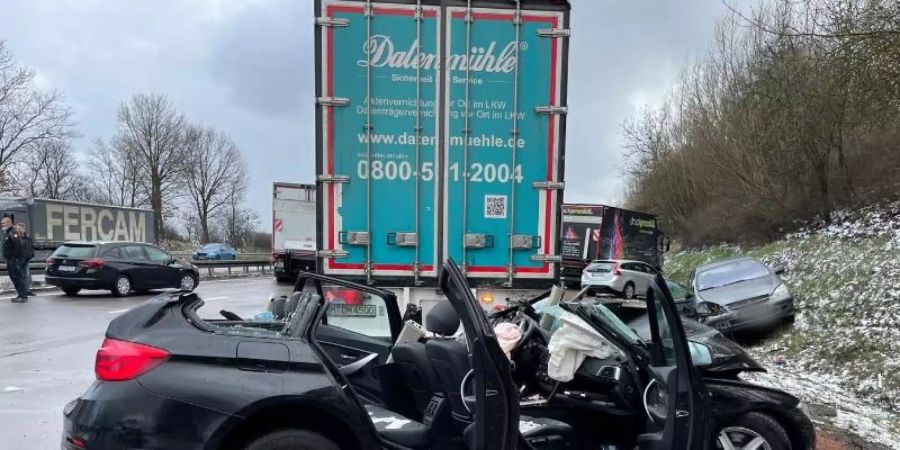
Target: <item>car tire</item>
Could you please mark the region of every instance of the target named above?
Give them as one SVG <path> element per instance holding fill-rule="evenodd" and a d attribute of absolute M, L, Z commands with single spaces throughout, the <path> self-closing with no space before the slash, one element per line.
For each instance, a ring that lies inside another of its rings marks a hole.
<path fill-rule="evenodd" d="M 247 445 L 243 450 L 340 450 L 340 447 L 334 442 L 321 434 L 305 430 L 295 429 L 288 429 L 271 432 L 256 438 Z"/>
<path fill-rule="evenodd" d="M 632 282 L 628 282 L 624 287 L 622 293 L 622 297 L 626 299 L 634 299 L 635 297 L 635 286 Z"/>
<path fill-rule="evenodd" d="M 180 290 L 193 291 L 198 286 L 199 282 L 198 277 L 191 273 L 185 273 L 181 275 L 179 281 L 179 285 L 175 287 Z"/>
<path fill-rule="evenodd" d="M 132 286 L 130 278 L 127 275 L 121 274 L 115 278 L 112 289 L 111 290 L 113 295 L 117 297 L 124 297 L 129 295 L 132 291 Z"/>
<path fill-rule="evenodd" d="M 718 449 L 725 448 L 722 443 L 724 439 L 729 439 L 734 448 L 741 448 L 754 439 L 764 439 L 771 450 L 792 450 L 790 440 L 783 426 L 771 416 L 762 413 L 752 412 L 741 417 L 732 424 L 722 427 L 714 439 Z"/>
<path fill-rule="evenodd" d="M 63 291 L 65 295 L 70 296 L 77 296 L 77 295 L 81 290 L 81 288 L 65 288 L 61 290 Z"/>

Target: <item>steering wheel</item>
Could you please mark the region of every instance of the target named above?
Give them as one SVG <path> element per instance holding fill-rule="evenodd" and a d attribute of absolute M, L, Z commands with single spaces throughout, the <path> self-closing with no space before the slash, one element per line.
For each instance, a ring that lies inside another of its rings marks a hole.
<path fill-rule="evenodd" d="M 517 349 L 527 341 L 529 340 L 534 333 L 540 326 L 531 318 L 525 314 L 521 313 L 511 322 L 517 326 L 522 334 L 522 337 L 516 345 L 515 349 Z"/>

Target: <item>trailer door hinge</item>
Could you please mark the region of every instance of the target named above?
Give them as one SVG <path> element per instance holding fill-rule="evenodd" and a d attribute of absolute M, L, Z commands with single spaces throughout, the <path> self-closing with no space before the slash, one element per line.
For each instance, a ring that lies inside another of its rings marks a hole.
<path fill-rule="evenodd" d="M 546 28 L 544 29 L 539 29 L 537 33 L 539 37 L 560 38 L 566 38 L 571 36 L 571 30 L 567 28 Z"/>
<path fill-rule="evenodd" d="M 510 247 L 515 250 L 530 249 L 537 249 L 541 247 L 541 236 L 525 235 L 512 235 L 510 239 Z"/>
<path fill-rule="evenodd" d="M 565 190 L 565 183 L 557 181 L 538 181 L 532 183 L 533 189 L 542 190 Z"/>
<path fill-rule="evenodd" d="M 350 177 L 348 175 L 330 174 L 321 174 L 317 176 L 317 180 L 324 183 L 346 183 L 350 181 Z"/>
<path fill-rule="evenodd" d="M 331 259 L 345 258 L 349 256 L 348 252 L 340 250 L 331 249 L 329 250 L 322 250 L 317 252 L 317 256 L 320 258 Z"/>
<path fill-rule="evenodd" d="M 566 115 L 568 111 L 566 106 L 559 106 L 550 105 L 546 106 L 539 106 L 535 107 L 535 111 L 537 114 L 554 115 Z"/>
<path fill-rule="evenodd" d="M 536 254 L 531 256 L 530 260 L 534 262 L 541 262 L 558 263 L 562 261 L 561 256 L 557 255 Z"/>
<path fill-rule="evenodd" d="M 350 98 L 334 97 L 319 97 L 315 100 L 318 105 L 330 107 L 344 107 L 350 105 Z"/>
<path fill-rule="evenodd" d="M 343 18 L 335 18 L 325 16 L 327 17 L 316 17 L 316 25 L 320 26 L 329 27 L 347 27 L 350 23 L 349 19 Z"/>
<path fill-rule="evenodd" d="M 468 233 L 464 235 L 464 244 L 465 248 L 470 249 L 474 249 L 493 248 L 494 244 L 494 240 L 492 235 Z"/>
<path fill-rule="evenodd" d="M 413 232 L 391 232 L 387 234 L 387 241 L 388 245 L 403 247 L 414 247 L 418 245 L 418 235 Z"/>
<path fill-rule="evenodd" d="M 368 232 L 360 231 L 340 231 L 338 237 L 339 243 L 344 245 L 365 246 L 369 245 L 370 240 Z"/>

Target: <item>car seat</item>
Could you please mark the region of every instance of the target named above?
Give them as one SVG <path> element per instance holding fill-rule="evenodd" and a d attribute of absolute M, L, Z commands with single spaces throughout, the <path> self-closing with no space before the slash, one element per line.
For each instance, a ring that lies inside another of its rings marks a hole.
<path fill-rule="evenodd" d="M 449 403 L 455 427 L 464 437 L 464 442 L 470 443 L 474 428 L 472 412 L 477 405 L 467 405 L 461 391 L 464 378 L 471 369 L 468 345 L 454 337 L 460 326 L 460 319 L 450 302 L 442 302 L 435 305 L 426 318 L 426 329 L 436 334 L 435 338 L 426 342 L 425 346 L 431 365 Z M 575 433 L 571 426 L 563 422 L 547 418 L 536 418 L 528 416 L 519 416 L 519 429 L 524 439 L 537 449 L 562 449 L 577 448 Z"/>

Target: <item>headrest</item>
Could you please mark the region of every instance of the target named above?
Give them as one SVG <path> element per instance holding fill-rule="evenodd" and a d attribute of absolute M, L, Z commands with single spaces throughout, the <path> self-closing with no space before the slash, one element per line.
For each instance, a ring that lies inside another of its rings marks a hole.
<path fill-rule="evenodd" d="M 456 333 L 460 326 L 460 318 L 449 301 L 443 301 L 434 305 L 428 313 L 425 319 L 425 324 L 426 330 L 441 336 L 451 336 Z"/>

